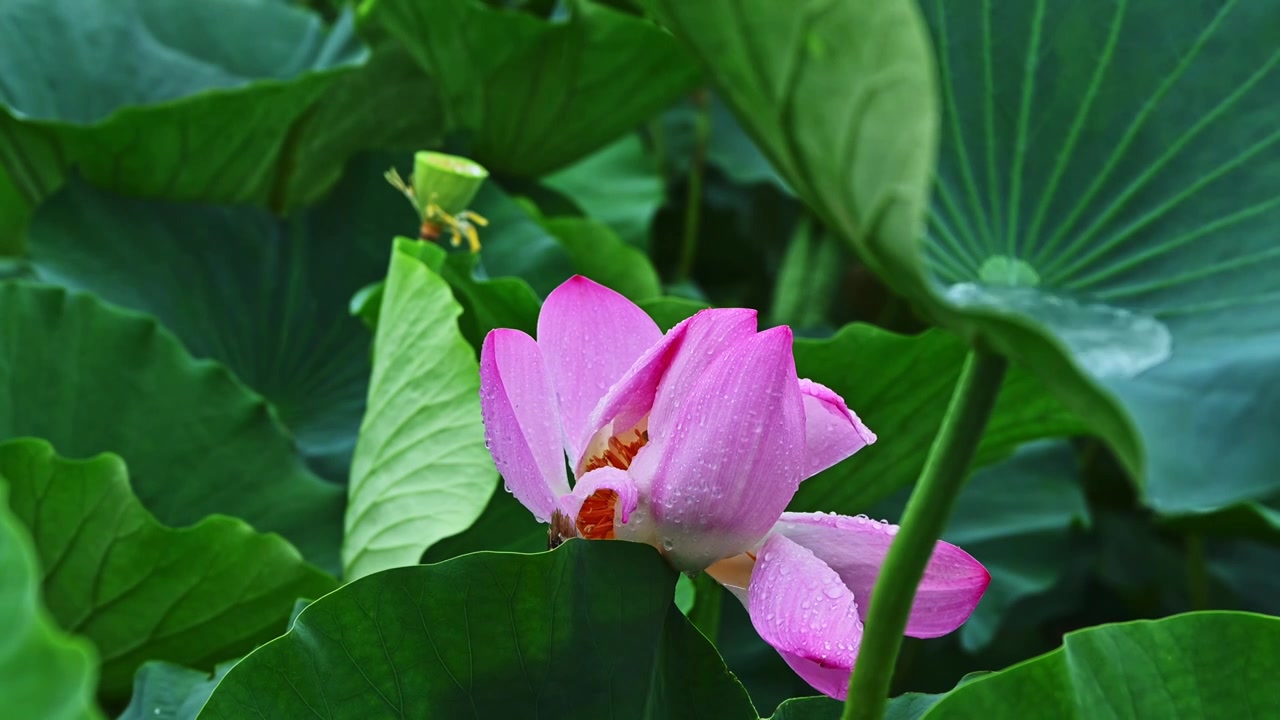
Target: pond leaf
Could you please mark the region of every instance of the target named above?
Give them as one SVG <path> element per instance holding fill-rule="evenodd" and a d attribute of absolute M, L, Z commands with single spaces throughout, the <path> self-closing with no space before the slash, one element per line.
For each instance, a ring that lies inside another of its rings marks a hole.
<path fill-rule="evenodd" d="M 1063 648 L 1005 670 L 974 678 L 941 698 L 923 718 L 981 718 L 988 720 L 1007 718 L 1131 718 L 1135 720 L 1192 717 L 1266 717 L 1276 705 L 1273 680 L 1277 666 L 1273 646 L 1280 640 L 1280 619 L 1240 612 L 1202 612 L 1179 615 L 1161 620 L 1105 625 L 1066 634 Z"/>
<path fill-rule="evenodd" d="M 403 43 L 427 74 L 440 83 L 451 127 L 470 132 L 469 154 L 492 170 L 531 177 L 557 170 L 614 140 L 663 108 L 698 81 L 697 66 L 668 35 L 645 20 L 593 2 L 569 2 L 568 18 L 545 20 L 528 13 L 495 8 L 477 0 L 375 0 L 361 12 Z"/>
<path fill-rule="evenodd" d="M 163 0 L 16 0 L 0 6 L 0 64 L 28 69 L 0 87 L 0 176 L 7 176 L 28 209 L 57 189 L 72 164 L 94 185 L 137 196 L 258 204 L 282 211 L 313 202 L 337 181 L 348 158 L 360 149 L 384 146 L 424 146 L 438 141 L 445 127 L 435 87 L 400 49 L 384 44 L 371 53 L 356 36 L 351 12 L 344 13 L 331 28 L 316 14 L 290 3 L 225 0 L 178 4 Z M 21 220 L 7 200 L 0 200 L 10 227 Z M 412 112 L 404 112 L 405 97 L 415 98 Z"/>
<path fill-rule="evenodd" d="M 4 698 L 6 710 L 19 716 L 55 720 L 97 720 L 103 717 L 93 700 L 97 676 L 96 654 L 90 643 L 63 632 L 40 603 L 40 571 L 37 556 L 27 531 L 9 509 L 4 478 L 0 474 L 0 637 L 5 639 L 0 645 L 0 697 Z"/>
<path fill-rule="evenodd" d="M 662 291 L 660 279 L 648 257 L 643 251 L 625 243 L 606 225 L 595 220 L 569 217 L 545 219 L 542 225 L 556 237 L 572 257 L 576 272 L 617 291 L 634 302 L 658 298 Z"/>
<path fill-rule="evenodd" d="M 842 3 L 812 0 L 782 4 L 765 0 L 718 0 L 690 3 L 673 0 L 644 0 L 644 5 L 687 44 L 708 69 L 724 99 L 788 185 L 835 227 L 859 243 L 866 260 L 878 268 L 908 265 L 917 252 L 911 246 L 923 223 L 937 134 L 937 102 L 928 34 L 914 2 L 906 0 Z M 888 246 L 883 252 L 863 242 L 871 237 L 884 237 Z"/>
<path fill-rule="evenodd" d="M 1278 492 L 1280 480 L 1270 469 L 1280 458 L 1280 450 L 1263 429 L 1280 421 L 1276 368 L 1280 350 L 1280 256 L 1269 237 L 1280 216 L 1274 185 L 1280 166 L 1280 134 L 1266 117 L 1280 88 L 1280 61 L 1274 30 L 1280 22 L 1280 9 L 1270 4 L 1229 1 L 1193 4 L 1171 13 L 1157 0 L 1021 3 L 996 0 L 971 13 L 936 2 L 925 3 L 939 48 L 947 106 L 932 228 L 925 246 L 930 283 L 958 310 L 954 323 L 997 338 L 1044 375 L 1050 367 L 1034 357 L 1047 351 L 1044 341 L 1016 340 L 982 315 L 991 312 L 1028 321 L 1063 344 L 1078 370 L 1065 377 L 1081 393 L 1081 376 L 1126 410 L 1141 438 L 1141 453 L 1119 453 L 1142 481 L 1143 500 L 1161 512 L 1184 515 Z M 1194 400 L 1198 421 L 1187 420 L 1185 409 Z"/>
<path fill-rule="evenodd" d="M 1274 190 L 1280 166 L 1280 134 L 1270 120 L 1271 100 L 1280 90 L 1280 55 L 1275 48 L 1280 9 L 1270 4 L 1220 0 L 1181 7 L 1176 14 L 1158 0 L 923 2 L 937 48 L 943 118 L 939 126 L 927 42 L 916 36 L 921 21 L 911 3 L 897 0 L 845 5 L 813 1 L 783 8 L 763 1 L 686 3 L 649 0 L 662 19 L 703 57 L 731 105 L 796 192 L 858 248 L 864 260 L 936 320 L 970 340 L 987 344 L 1030 370 L 1104 439 L 1138 480 L 1144 503 L 1167 515 L 1187 515 L 1277 494 L 1280 449 L 1265 433 L 1280 420 L 1280 383 L 1274 382 L 1280 344 L 1280 255 L 1269 238 L 1280 213 Z M 919 226 L 932 149 L 940 136 L 941 146 L 927 233 Z"/>
<path fill-rule="evenodd" d="M 306 564 L 294 548 L 278 536 L 257 534 L 243 521 L 223 516 L 210 517 L 187 529 L 166 528 L 144 509 L 130 491 L 127 470 L 118 457 L 106 455 L 83 461 L 62 460 L 44 441 L 20 440 L 0 444 L 0 474 L 9 484 L 11 509 L 32 534 L 43 575 L 43 601 L 63 628 L 93 640 L 102 662 L 99 692 L 103 697 L 119 701 L 128 695 L 134 672 L 147 659 L 161 659 L 211 670 L 215 662 L 240 655 L 277 634 L 289 616 L 295 597 L 314 597 L 336 587 L 336 581 Z"/>
<path fill-rule="evenodd" d="M 363 285 L 385 276 L 390 238 L 417 227 L 412 209 L 381 177 L 388 161 L 366 155 L 350 166 L 351 173 L 324 203 L 281 220 L 263 210 L 240 206 L 223 207 L 131 199 L 74 180 L 40 207 L 30 228 L 28 258 L 40 280 L 93 293 L 106 301 L 155 316 L 194 356 L 221 361 L 242 381 L 271 402 L 314 470 L 334 482 L 345 483 L 367 390 L 370 339 L 367 330 L 347 314 L 348 299 Z"/>
<path fill-rule="evenodd" d="M 586 216 L 609 226 L 627 244 L 641 248 L 649 247 L 650 223 L 665 199 L 663 180 L 658 174 L 657 161 L 648 154 L 638 135 L 632 134 L 543 179 L 543 184 L 567 196 L 584 211 Z"/>
<path fill-rule="evenodd" d="M 326 569 L 337 569 L 344 491 L 309 472 L 267 403 L 216 362 L 193 360 L 176 338 L 148 318 L 107 305 L 91 296 L 19 281 L 0 282 L 0 440 L 35 436 L 51 442 L 65 457 L 84 458 L 112 451 L 130 467 L 132 489 L 147 510 L 168 526 L 188 526 L 214 513 L 239 517 L 260 531 L 282 533 L 311 561 Z"/>
<path fill-rule="evenodd" d="M 226 675 L 199 716 L 203 720 L 261 717 L 313 718 L 313 708 L 325 708 L 328 718 L 474 717 L 487 718 L 550 716 L 565 718 L 715 717 L 730 720 L 757 718 L 740 684 L 729 674 L 713 648 L 673 604 L 676 575 L 650 546 L 626 542 L 571 540 L 550 554 L 477 553 L 438 564 L 393 569 L 367 576 L 315 601 L 301 613 L 291 631 L 247 656 Z"/>
<path fill-rule="evenodd" d="M 480 410 L 478 364 L 472 347 L 464 340 L 456 322 L 461 310 L 445 281 L 417 256 L 416 249 L 426 245 L 403 238 L 396 241 L 379 314 L 374 366 L 369 388 L 369 405 L 363 421 L 353 463 L 343 545 L 344 574 L 352 580 L 383 569 L 416 563 L 428 546 L 471 525 L 486 505 L 496 472 L 486 446 Z"/>
<path fill-rule="evenodd" d="M 141 666 L 135 676 L 132 696 L 128 705 L 116 720 L 194 720 L 218 683 L 236 662 L 221 663 L 213 673 L 198 671 L 165 662 L 149 661 Z"/>

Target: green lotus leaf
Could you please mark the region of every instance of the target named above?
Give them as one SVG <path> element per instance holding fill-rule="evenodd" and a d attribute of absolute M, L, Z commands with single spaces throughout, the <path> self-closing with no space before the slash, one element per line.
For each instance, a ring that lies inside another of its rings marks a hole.
<path fill-rule="evenodd" d="M 279 536 L 259 534 L 242 521 L 224 516 L 209 517 L 189 528 L 175 529 L 162 525 L 144 509 L 130 490 L 128 473 L 118 457 L 105 454 L 83 462 L 59 458 L 49 444 L 38 440 L 18 440 L 0 444 L 0 474 L 9 484 L 11 510 L 30 531 L 39 557 L 44 602 L 61 626 L 94 642 L 102 663 L 99 695 L 117 701 L 128 695 L 136 669 L 146 660 L 159 659 L 211 669 L 216 662 L 239 656 L 276 635 L 287 620 L 295 598 L 317 596 L 337 587 L 334 579 L 306 564 L 296 550 Z"/>
<path fill-rule="evenodd" d="M 200 720 L 313 717 L 318 707 L 330 718 L 475 717 L 487 718 L 549 716 L 564 718 L 718 717 L 728 720 L 754 720 L 757 716 L 739 682 L 726 670 L 715 650 L 674 605 L 676 575 L 654 549 L 639 543 L 572 540 L 552 552 L 535 554 L 475 553 L 443 563 L 391 569 L 361 578 L 303 609 L 289 633 L 252 652 L 224 677 L 201 712 Z"/>

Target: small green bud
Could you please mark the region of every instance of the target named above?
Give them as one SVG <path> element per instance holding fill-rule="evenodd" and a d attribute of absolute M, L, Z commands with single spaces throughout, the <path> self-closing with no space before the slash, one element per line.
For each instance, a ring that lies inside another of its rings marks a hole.
<path fill-rule="evenodd" d="M 432 202 L 445 212 L 454 215 L 463 212 L 475 196 L 488 175 L 488 171 L 476 162 L 463 157 L 428 151 L 415 152 L 412 186 L 419 208 L 425 212 Z"/>

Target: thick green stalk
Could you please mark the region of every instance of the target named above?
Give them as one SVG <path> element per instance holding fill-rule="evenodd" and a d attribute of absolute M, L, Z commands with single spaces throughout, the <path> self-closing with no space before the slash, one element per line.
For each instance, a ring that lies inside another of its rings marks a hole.
<path fill-rule="evenodd" d="M 902 518 L 901 528 L 890 549 L 872 593 L 865 630 L 841 720 L 881 720 L 885 710 L 893 672 L 917 587 L 967 476 L 970 464 L 1001 386 L 1007 363 L 1001 356 L 976 348 L 967 358 L 940 429 Z"/>
<path fill-rule="evenodd" d="M 700 230 L 700 215 L 702 200 L 704 176 L 711 130 L 709 99 L 705 90 L 701 90 L 694 94 L 693 101 L 696 109 L 694 131 L 694 145 L 690 162 L 682 243 L 676 278 L 677 284 L 690 280 L 696 259 L 698 237 Z"/>

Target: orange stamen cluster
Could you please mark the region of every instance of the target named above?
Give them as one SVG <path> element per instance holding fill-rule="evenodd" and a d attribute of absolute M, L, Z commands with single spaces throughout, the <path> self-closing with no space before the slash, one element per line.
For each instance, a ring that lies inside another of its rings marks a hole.
<path fill-rule="evenodd" d="M 609 489 L 602 489 L 595 492 L 585 500 L 579 511 L 575 524 L 580 537 L 587 539 L 615 539 L 614 527 L 615 506 L 619 496 L 616 491 Z"/>
<path fill-rule="evenodd" d="M 591 458 L 583 465 L 583 473 L 609 466 L 622 470 L 626 470 L 635 456 L 648 442 L 648 434 L 646 430 L 636 432 L 634 441 L 624 443 L 618 436 L 611 437 L 602 453 Z"/>

